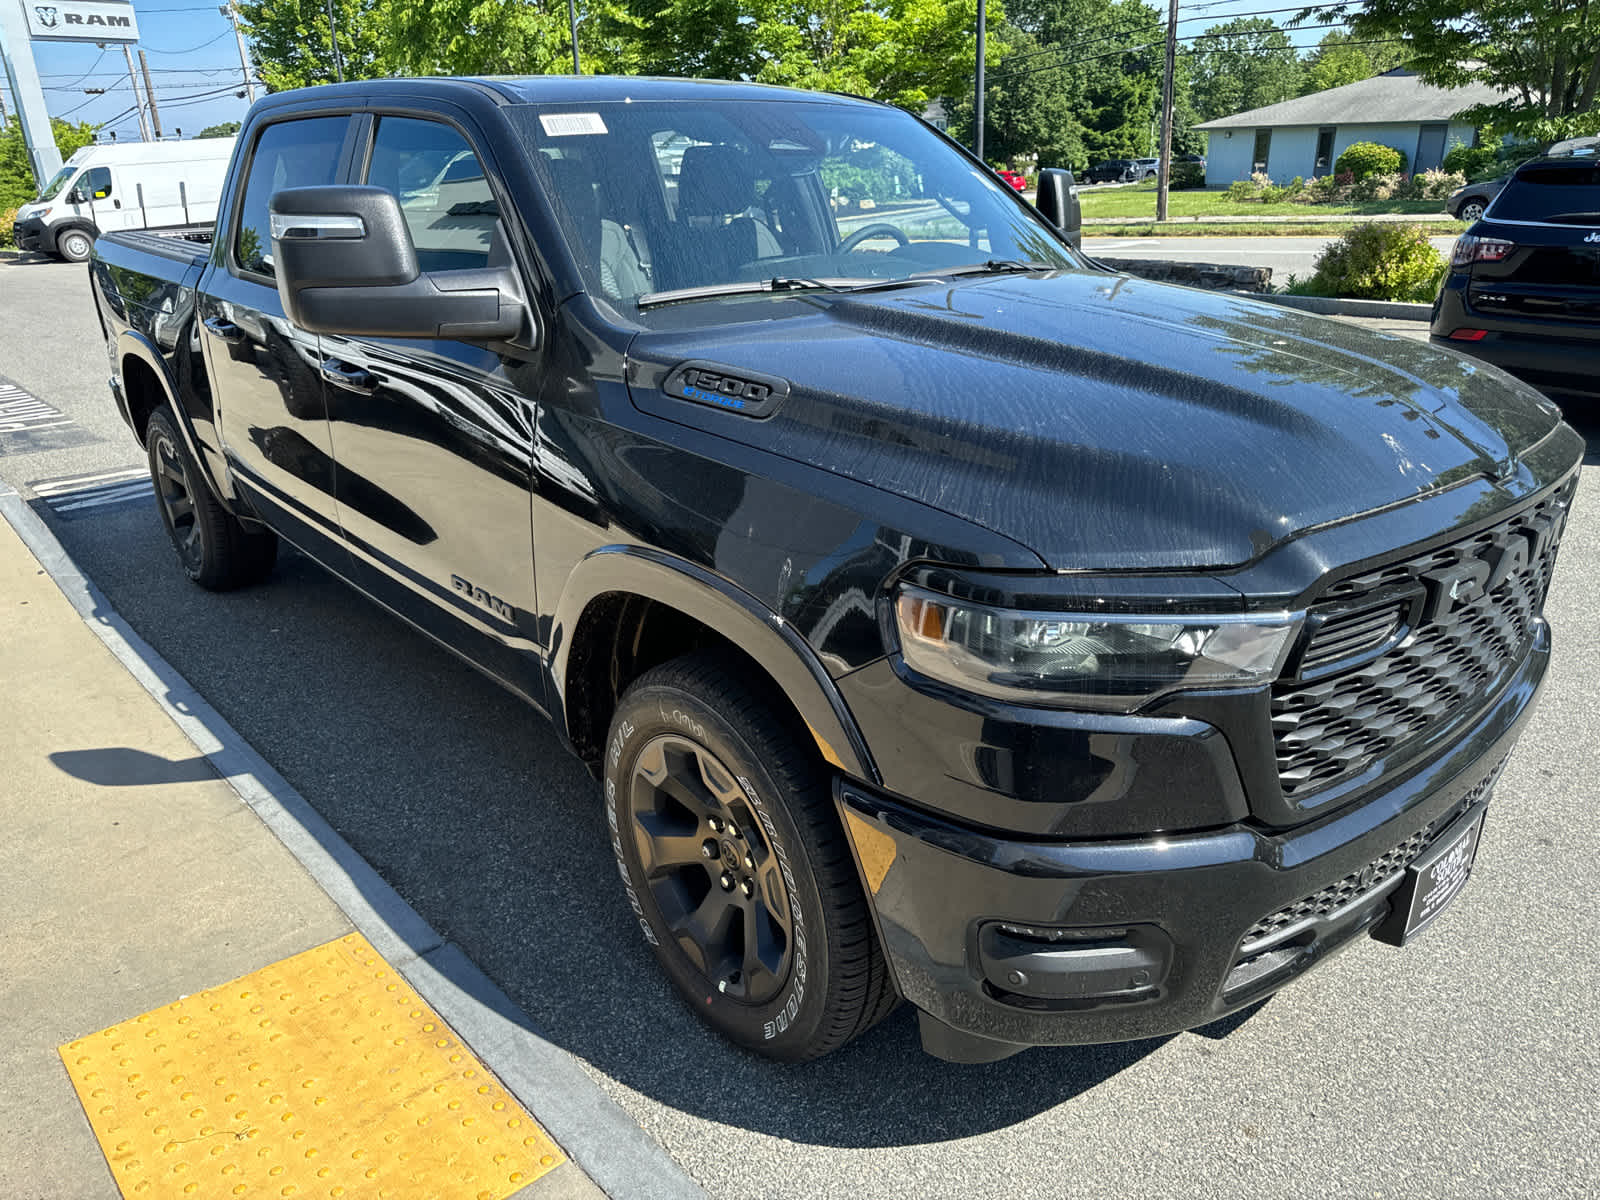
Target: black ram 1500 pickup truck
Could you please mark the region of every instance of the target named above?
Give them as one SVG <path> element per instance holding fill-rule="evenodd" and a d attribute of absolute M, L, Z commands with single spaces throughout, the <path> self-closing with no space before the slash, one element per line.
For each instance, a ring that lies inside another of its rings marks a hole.
<path fill-rule="evenodd" d="M 1528 716 L 1551 653 L 1543 606 L 1583 446 L 1540 395 L 1498 371 L 1443 350 L 1232 297 L 1149 283 L 1099 270 L 1073 250 L 1069 178 L 1046 172 L 1037 211 L 949 140 L 903 111 L 857 99 L 685 80 L 536 78 L 362 82 L 273 95 L 254 106 L 239 138 L 215 230 L 101 237 L 90 268 L 118 406 L 148 452 L 163 518 L 188 576 L 214 590 L 260 581 L 284 538 L 544 711 L 602 783 L 595 833 L 608 839 L 637 931 L 695 1011 L 736 1042 L 781 1059 L 817 1057 L 910 1000 L 930 1051 L 958 1060 L 996 1059 L 1023 1046 L 1134 1039 L 1197 1026 L 1258 1000 L 1360 936 L 1401 943 L 1427 926 L 1467 878 L 1491 789 Z"/>

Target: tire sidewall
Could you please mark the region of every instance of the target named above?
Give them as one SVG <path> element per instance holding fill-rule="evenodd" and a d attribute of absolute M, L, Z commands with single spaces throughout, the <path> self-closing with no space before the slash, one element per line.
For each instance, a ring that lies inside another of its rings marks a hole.
<path fill-rule="evenodd" d="M 146 435 L 146 449 L 150 470 L 158 491 L 157 506 L 171 545 L 182 569 L 191 580 L 199 581 L 215 556 L 213 532 L 203 507 L 209 496 L 197 493 L 197 487 L 204 487 L 204 483 L 197 480 L 197 468 L 188 455 L 187 449 L 169 417 L 158 408 L 150 417 Z M 176 459 L 182 466 L 198 533 L 198 556 L 192 564 L 185 556 L 166 505 L 159 495 L 160 485 L 157 446 L 163 440 L 171 444 Z"/>
<path fill-rule="evenodd" d="M 86 230 L 74 228 L 63 232 L 57 239 L 57 250 L 65 261 L 76 263 L 86 261 L 92 252 L 93 238 Z M 83 249 L 81 253 L 72 252 L 67 248 L 74 245 L 81 240 Z"/>
<path fill-rule="evenodd" d="M 708 705 L 680 688 L 656 683 L 626 696 L 613 722 L 603 762 L 603 787 L 608 831 L 626 899 L 641 935 L 679 992 L 700 1015 L 731 1040 L 774 1058 L 801 1057 L 827 1015 L 828 945 L 817 880 L 802 836 L 782 799 L 778 784 L 747 739 Z M 763 1004 L 749 1004 L 722 996 L 678 947 L 649 894 L 632 832 L 631 785 L 635 763 L 644 746 L 661 733 L 686 737 L 710 750 L 736 778 L 762 822 L 764 833 L 777 858 L 789 893 L 794 931 L 789 975 L 775 997 Z"/>

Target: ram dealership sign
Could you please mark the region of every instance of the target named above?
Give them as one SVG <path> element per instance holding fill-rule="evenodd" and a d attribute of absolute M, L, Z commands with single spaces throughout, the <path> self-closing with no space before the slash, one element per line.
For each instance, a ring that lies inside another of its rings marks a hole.
<path fill-rule="evenodd" d="M 37 41 L 63 41 L 113 43 L 136 42 L 139 37 L 133 5 L 123 0 L 21 0 L 30 38 Z"/>

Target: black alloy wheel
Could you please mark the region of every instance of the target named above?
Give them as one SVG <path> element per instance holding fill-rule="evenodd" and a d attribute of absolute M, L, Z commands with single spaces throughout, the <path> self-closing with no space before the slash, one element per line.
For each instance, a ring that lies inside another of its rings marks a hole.
<path fill-rule="evenodd" d="M 793 916 L 780 865 L 748 798 L 728 768 L 708 749 L 675 734 L 660 734 L 645 744 L 634 762 L 631 803 L 634 839 L 644 868 L 645 882 L 679 947 L 723 996 L 749 1003 L 764 1003 L 779 992 L 793 958 Z"/>
<path fill-rule="evenodd" d="M 277 536 L 263 527 L 247 527 L 219 502 L 176 428 L 173 416 L 160 408 L 150 416 L 146 429 L 146 448 L 158 506 L 163 523 L 186 576 L 208 590 L 229 590 L 261 581 L 270 572 L 276 560 Z"/>
<path fill-rule="evenodd" d="M 829 1053 L 877 1023 L 899 1000 L 878 944 L 871 911 L 833 800 L 832 775 L 799 717 L 754 665 L 730 650 L 699 650 L 651 669 L 635 680 L 618 701 L 602 761 L 607 827 L 627 903 L 642 937 L 679 994 L 701 1019 L 727 1038 L 772 1059 L 803 1062 Z"/>

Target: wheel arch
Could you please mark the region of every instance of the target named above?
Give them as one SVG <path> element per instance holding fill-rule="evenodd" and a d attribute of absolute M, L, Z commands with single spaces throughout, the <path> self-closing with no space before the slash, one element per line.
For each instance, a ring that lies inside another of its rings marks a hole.
<path fill-rule="evenodd" d="M 876 783 L 880 778 L 859 729 L 825 668 L 799 632 L 743 589 L 695 564 L 649 548 L 617 545 L 599 548 L 585 557 L 571 573 L 558 604 L 551 632 L 549 670 L 552 709 L 570 745 L 593 767 L 597 765 L 618 698 L 631 680 L 667 657 L 707 644 L 731 647 L 760 672 L 808 730 L 822 758 L 845 773 Z"/>
<path fill-rule="evenodd" d="M 127 406 L 129 421 L 138 440 L 143 445 L 150 415 L 159 408 L 168 409 L 192 458 L 207 475 L 207 481 L 222 504 L 231 511 L 232 493 L 224 480 L 218 480 L 206 467 L 208 457 L 202 454 L 191 416 L 179 399 L 181 392 L 166 358 L 152 341 L 142 333 L 129 329 L 118 335 L 115 350 L 118 377 Z"/>

